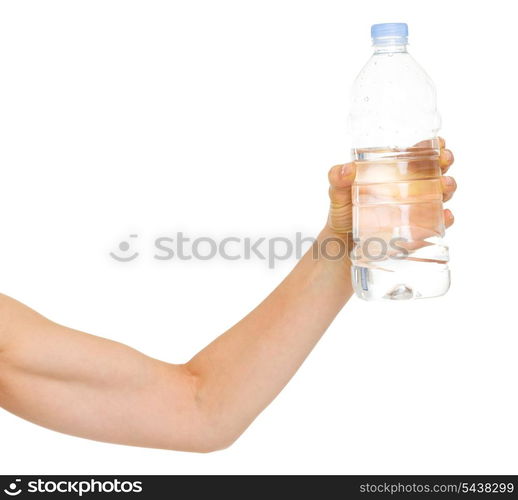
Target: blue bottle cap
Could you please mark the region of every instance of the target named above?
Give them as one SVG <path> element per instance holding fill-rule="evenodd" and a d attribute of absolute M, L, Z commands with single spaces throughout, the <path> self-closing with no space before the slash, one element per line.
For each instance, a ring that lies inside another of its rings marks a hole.
<path fill-rule="evenodd" d="M 408 27 L 406 23 L 384 23 L 380 24 L 375 24 L 371 26 L 371 36 L 373 40 L 384 38 L 406 38 L 408 35 Z"/>

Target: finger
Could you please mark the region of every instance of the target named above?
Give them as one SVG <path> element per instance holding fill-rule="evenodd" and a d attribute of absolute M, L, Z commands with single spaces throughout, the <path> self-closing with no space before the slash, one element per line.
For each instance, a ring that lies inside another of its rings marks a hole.
<path fill-rule="evenodd" d="M 344 164 L 338 165 L 331 168 L 328 175 L 329 181 L 331 188 L 342 189 L 349 188 L 354 180 L 355 170 L 355 164 L 352 162 Z"/>
<path fill-rule="evenodd" d="M 351 203 L 351 186 L 354 180 L 355 174 L 355 167 L 354 163 L 346 163 L 348 164 L 334 166 L 329 172 L 329 184 L 330 182 L 329 194 L 332 208 L 341 208 Z"/>
<path fill-rule="evenodd" d="M 441 137 L 436 137 L 438 138 L 424 140 L 417 143 L 412 147 L 417 148 L 435 148 L 439 147 L 439 149 L 444 149 L 445 147 L 445 140 Z"/>
<path fill-rule="evenodd" d="M 447 172 L 447 171 L 454 161 L 454 157 L 452 152 L 448 149 L 441 149 L 439 161 L 440 163 L 441 170 L 443 174 Z"/>
<path fill-rule="evenodd" d="M 445 227 L 448 228 L 454 223 L 454 217 L 451 211 L 452 210 L 446 209 L 444 211 L 444 215 Z"/>
<path fill-rule="evenodd" d="M 445 202 L 451 199 L 457 188 L 457 186 L 456 182 L 454 178 L 450 176 L 443 176 L 441 179 L 442 184 L 443 196 L 443 201 Z"/>

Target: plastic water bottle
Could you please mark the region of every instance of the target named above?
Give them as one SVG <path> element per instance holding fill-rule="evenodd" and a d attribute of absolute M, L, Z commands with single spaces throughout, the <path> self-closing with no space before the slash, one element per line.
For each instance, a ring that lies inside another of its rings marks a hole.
<path fill-rule="evenodd" d="M 374 24 L 371 29 L 374 53 L 356 79 L 353 87 L 349 126 L 352 137 L 352 153 L 356 166 L 356 176 L 353 188 L 353 229 L 354 247 L 351 254 L 353 266 L 353 286 L 358 296 L 367 300 L 379 299 L 400 300 L 440 296 L 446 293 L 450 284 L 450 274 L 448 266 L 448 248 L 443 244 L 444 222 L 439 158 L 440 146 L 437 134 L 440 124 L 434 85 L 428 76 L 407 51 L 408 27 L 403 23 Z"/>

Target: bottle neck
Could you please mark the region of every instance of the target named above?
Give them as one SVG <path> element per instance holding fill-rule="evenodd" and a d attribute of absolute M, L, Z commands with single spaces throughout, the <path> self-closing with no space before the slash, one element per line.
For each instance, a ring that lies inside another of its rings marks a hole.
<path fill-rule="evenodd" d="M 408 40 L 406 36 L 390 36 L 386 37 L 373 38 L 374 54 L 399 53 L 403 53 L 407 52 L 407 46 Z"/>
<path fill-rule="evenodd" d="M 387 45 L 374 45 L 374 54 L 401 53 L 406 53 L 407 51 L 407 45 L 405 44 L 391 44 Z"/>

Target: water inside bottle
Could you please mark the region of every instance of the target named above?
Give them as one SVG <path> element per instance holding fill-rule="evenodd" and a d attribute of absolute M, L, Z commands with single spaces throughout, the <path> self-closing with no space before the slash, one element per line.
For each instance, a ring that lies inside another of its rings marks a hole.
<path fill-rule="evenodd" d="M 353 187 L 353 235 L 355 244 L 351 255 L 353 266 L 353 285 L 357 294 L 364 299 L 378 299 L 401 300 L 440 296 L 447 292 L 450 282 L 450 275 L 448 267 L 448 249 L 442 241 L 445 229 L 442 200 L 441 173 L 439 159 L 440 151 L 435 141 L 428 141 L 422 145 L 405 149 L 391 148 L 355 149 L 356 177 Z"/>

